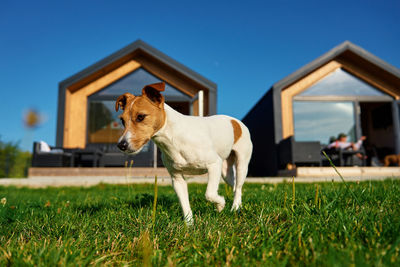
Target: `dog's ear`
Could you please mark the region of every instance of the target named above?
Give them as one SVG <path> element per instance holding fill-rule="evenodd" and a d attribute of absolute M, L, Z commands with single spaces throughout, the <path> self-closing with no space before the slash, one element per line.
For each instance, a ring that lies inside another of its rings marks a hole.
<path fill-rule="evenodd" d="M 123 111 L 124 110 L 129 99 L 134 98 L 135 96 L 129 93 L 125 93 L 125 94 L 119 96 L 116 101 L 115 106 L 115 110 L 118 111 L 120 107 Z"/>
<path fill-rule="evenodd" d="M 164 91 L 165 89 L 165 83 L 163 82 L 159 82 L 161 83 L 156 83 L 148 85 L 145 86 L 142 90 L 142 95 L 146 97 L 151 101 L 161 108 L 164 102 L 164 97 L 160 92 Z"/>

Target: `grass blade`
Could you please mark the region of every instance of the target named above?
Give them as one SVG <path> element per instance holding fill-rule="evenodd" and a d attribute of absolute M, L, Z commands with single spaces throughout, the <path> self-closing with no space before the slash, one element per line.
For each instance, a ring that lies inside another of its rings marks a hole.
<path fill-rule="evenodd" d="M 295 188 L 294 175 L 292 178 L 292 208 L 291 206 L 292 210 L 293 211 L 294 211 L 295 199 Z"/>
<path fill-rule="evenodd" d="M 322 152 L 329 162 L 331 166 L 339 176 L 349 192 L 350 192 L 355 200 L 356 200 L 357 204 L 361 206 L 361 205 L 358 199 L 354 193 L 350 188 L 348 184 L 346 182 L 343 177 L 337 169 L 336 167 L 330 158 L 326 153 L 327 152 L 323 151 Z"/>
<path fill-rule="evenodd" d="M 318 204 L 318 199 L 319 187 L 317 183 L 316 187 L 315 198 L 314 203 L 316 208 Z"/>
<path fill-rule="evenodd" d="M 157 175 L 155 175 L 154 190 L 154 197 L 153 204 L 152 221 L 152 236 L 154 237 L 155 224 L 156 212 L 157 202 L 158 192 L 157 179 Z"/>

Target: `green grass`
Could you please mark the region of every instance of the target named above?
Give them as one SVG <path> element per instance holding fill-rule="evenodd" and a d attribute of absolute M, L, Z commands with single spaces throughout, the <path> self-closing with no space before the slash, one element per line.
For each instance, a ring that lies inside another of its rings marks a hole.
<path fill-rule="evenodd" d="M 13 265 L 17 266 L 26 265 L 52 266 L 57 265 L 152 265 L 221 265 L 256 265 L 347 266 L 353 264 L 358 266 L 373 265 L 400 266 L 400 181 L 387 180 L 383 182 L 348 183 L 349 189 L 343 183 L 295 184 L 295 195 L 292 183 L 273 185 L 246 184 L 244 188 L 243 207 L 240 213 L 231 213 L 232 191 L 222 184 L 219 192 L 227 197 L 227 207 L 221 214 L 217 213 L 213 205 L 204 200 L 205 185 L 189 185 L 190 198 L 194 215 L 194 226 L 186 227 L 182 218 L 180 205 L 172 188 L 168 186 L 158 186 L 157 210 L 153 234 L 153 185 L 114 186 L 102 185 L 89 188 L 58 188 L 36 189 L 0 187 L 0 198 L 6 197 L 6 205 L 0 204 L 0 266 Z"/>

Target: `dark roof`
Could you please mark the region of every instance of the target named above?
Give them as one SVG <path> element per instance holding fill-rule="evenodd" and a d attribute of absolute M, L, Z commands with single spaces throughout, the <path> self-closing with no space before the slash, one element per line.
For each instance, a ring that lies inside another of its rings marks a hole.
<path fill-rule="evenodd" d="M 60 88 L 67 87 L 96 72 L 100 70 L 111 63 L 132 53 L 140 50 L 160 61 L 166 65 L 177 71 L 181 73 L 192 80 L 214 92 L 216 91 L 217 85 L 213 82 L 209 80 L 178 62 L 146 43 L 141 40 L 137 40 L 123 48 L 110 55 L 88 67 L 79 72 L 64 80 L 59 83 Z"/>
<path fill-rule="evenodd" d="M 354 44 L 349 41 L 346 41 L 341 44 L 335 47 L 328 52 L 319 57 L 281 80 L 272 85 L 272 90 L 279 91 L 287 87 L 295 82 L 305 76 L 332 60 L 338 57 L 344 53 L 349 52 L 360 58 L 361 58 L 370 63 L 392 75 L 400 79 L 400 70 L 392 65 L 386 62 L 367 51 L 360 47 Z"/>

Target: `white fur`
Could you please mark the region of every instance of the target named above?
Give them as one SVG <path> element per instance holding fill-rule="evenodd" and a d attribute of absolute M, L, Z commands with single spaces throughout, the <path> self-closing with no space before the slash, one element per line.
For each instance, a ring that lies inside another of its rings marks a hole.
<path fill-rule="evenodd" d="M 233 187 L 235 193 L 232 210 L 237 210 L 241 205 L 241 201 L 242 187 L 247 174 L 248 164 L 250 160 L 252 152 L 252 145 L 249 132 L 246 126 L 241 122 L 231 117 L 222 115 L 218 115 L 207 117 L 186 116 L 174 110 L 164 103 L 166 115 L 166 119 L 163 127 L 151 138 L 161 150 L 163 162 L 171 176 L 173 186 L 179 198 L 185 218 L 188 224 L 192 223 L 192 212 L 190 207 L 187 184 L 184 178 L 184 174 L 204 174 L 208 172 L 208 183 L 205 195 L 207 200 L 216 204 L 217 210 L 220 211 L 225 207 L 225 199 L 217 193 L 221 175 L 227 183 Z M 231 120 L 238 122 L 242 131 L 240 138 L 234 144 L 234 134 Z M 234 170 L 233 165 L 237 168 Z"/>

